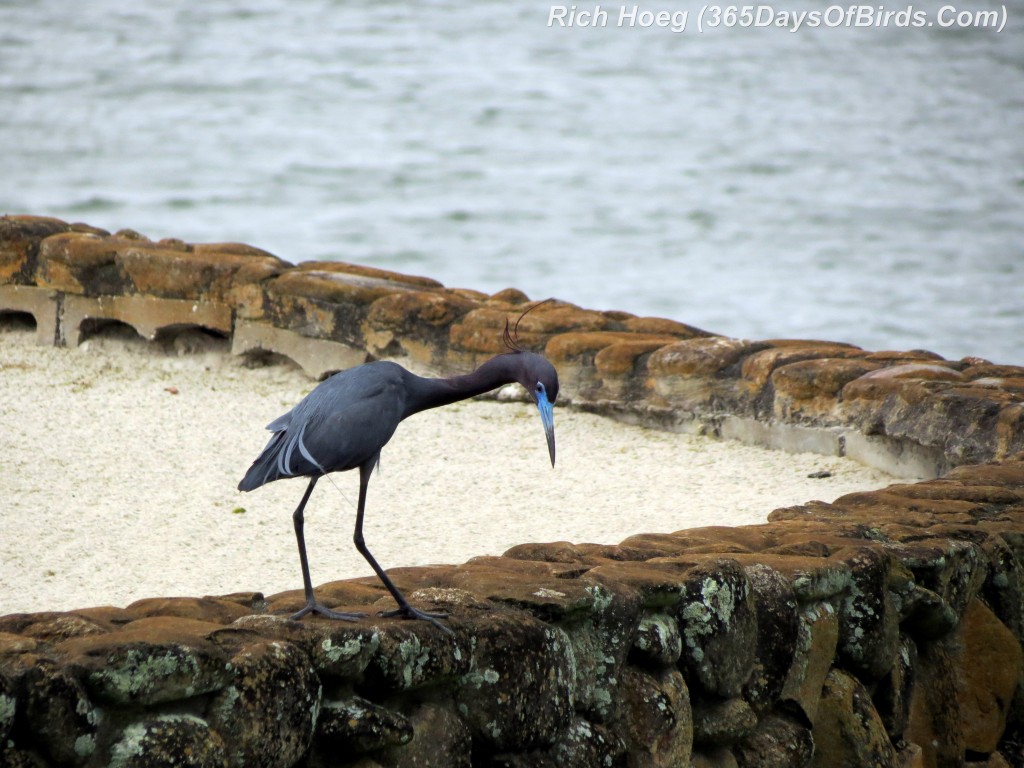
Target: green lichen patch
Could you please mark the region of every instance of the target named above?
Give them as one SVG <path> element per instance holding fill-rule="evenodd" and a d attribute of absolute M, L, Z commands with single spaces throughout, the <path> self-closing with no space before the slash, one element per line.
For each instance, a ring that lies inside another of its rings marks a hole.
<path fill-rule="evenodd" d="M 109 768 L 150 768 L 154 766 L 180 766 L 184 768 L 223 768 L 227 763 L 225 746 L 219 735 L 211 731 L 207 723 L 200 718 L 191 715 L 165 714 L 132 723 L 123 730 L 118 740 L 113 744 L 107 764 Z"/>
<path fill-rule="evenodd" d="M 281 641 L 254 642 L 243 647 L 230 661 L 234 674 L 231 684 L 215 696 L 210 703 L 207 714 L 211 728 L 221 735 L 228 748 L 228 764 L 240 768 L 292 765 L 306 752 L 312 740 L 321 705 L 322 687 L 309 659 L 298 647 Z"/>
<path fill-rule="evenodd" d="M 735 696 L 752 672 L 756 650 L 757 620 L 749 582 L 744 570 L 735 560 L 720 559 L 701 564 L 688 573 L 684 585 L 684 596 L 675 613 L 682 633 L 683 647 L 680 663 L 708 693 L 724 697 Z"/>
<path fill-rule="evenodd" d="M 361 752 L 366 752 L 408 743 L 413 738 L 413 728 L 407 717 L 399 713 L 356 696 L 344 700 L 327 702 L 321 708 L 317 726 L 317 738 L 331 742 L 336 747 Z"/>

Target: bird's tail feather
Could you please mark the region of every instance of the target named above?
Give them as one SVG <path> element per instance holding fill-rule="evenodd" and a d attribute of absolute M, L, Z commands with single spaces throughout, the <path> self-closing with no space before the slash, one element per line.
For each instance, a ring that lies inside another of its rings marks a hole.
<path fill-rule="evenodd" d="M 295 434 L 286 429 L 276 432 L 262 452 L 249 469 L 237 488 L 242 491 L 249 491 L 278 479 L 297 476 L 306 476 L 318 473 L 325 474 L 324 468 L 317 462 L 307 449 L 303 440 L 305 429 L 305 425 Z"/>
<path fill-rule="evenodd" d="M 252 464 L 237 487 L 239 491 L 250 491 L 281 477 L 277 473 L 282 444 L 286 434 L 286 430 L 275 433 L 262 452 Z"/>

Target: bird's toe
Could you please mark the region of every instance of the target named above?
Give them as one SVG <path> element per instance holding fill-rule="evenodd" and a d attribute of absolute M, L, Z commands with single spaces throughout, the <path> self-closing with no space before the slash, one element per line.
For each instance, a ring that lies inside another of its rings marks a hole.
<path fill-rule="evenodd" d="M 357 621 L 367 616 L 367 613 L 357 612 L 343 612 L 335 611 L 324 606 L 318 602 L 312 602 L 303 607 L 300 611 L 290 616 L 290 620 L 298 620 L 310 613 L 315 613 L 331 620 Z"/>
<path fill-rule="evenodd" d="M 449 634 L 454 634 L 451 629 L 440 622 L 439 619 L 447 619 L 449 614 L 441 612 L 431 612 L 423 611 L 408 605 L 406 605 L 393 610 L 380 612 L 380 616 L 385 618 L 398 617 L 409 619 L 427 621 L 445 632 Z"/>

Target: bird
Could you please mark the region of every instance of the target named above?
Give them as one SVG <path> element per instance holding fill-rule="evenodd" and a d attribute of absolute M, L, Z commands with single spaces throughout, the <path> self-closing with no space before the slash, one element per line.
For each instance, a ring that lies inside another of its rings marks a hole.
<path fill-rule="evenodd" d="M 452 631 L 438 620 L 448 618 L 446 613 L 428 613 L 412 606 L 375 559 L 363 538 L 363 525 L 369 481 L 384 448 L 404 419 L 426 410 L 451 404 L 517 381 L 524 387 L 539 411 L 552 466 L 556 463 L 553 409 L 559 390 L 557 371 L 545 357 L 520 347 L 517 332 L 509 332 L 507 320 L 503 337 L 508 350 L 489 359 L 470 373 L 442 378 L 419 377 L 396 362 L 382 360 L 370 362 L 336 373 L 320 383 L 290 411 L 266 425 L 273 435 L 238 485 L 239 491 L 251 491 L 276 480 L 299 477 L 308 478 L 308 484 L 292 517 L 299 553 L 306 605 L 289 618 L 297 620 L 312 612 L 330 619 L 356 621 L 366 614 L 334 611 L 317 600 L 312 586 L 304 536 L 304 510 L 318 480 L 328 474 L 358 469 L 359 487 L 353 543 L 399 606 L 379 615 L 428 621 L 448 633 Z"/>

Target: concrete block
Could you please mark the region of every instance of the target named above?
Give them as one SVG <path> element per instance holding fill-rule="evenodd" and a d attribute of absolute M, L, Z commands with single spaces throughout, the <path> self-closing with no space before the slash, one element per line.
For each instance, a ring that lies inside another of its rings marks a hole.
<path fill-rule="evenodd" d="M 37 342 L 42 345 L 53 345 L 57 343 L 58 333 L 59 294 L 52 290 L 30 286 L 14 285 L 0 285 L 0 312 L 18 312 L 30 314 L 35 318 Z"/>
<path fill-rule="evenodd" d="M 198 326 L 230 336 L 232 328 L 232 311 L 228 305 L 215 302 L 166 299 L 135 295 L 88 297 L 65 293 L 60 319 L 60 337 L 66 346 L 77 347 L 81 339 L 81 327 L 84 322 L 91 319 L 114 320 L 130 325 L 144 338 L 153 340 L 159 330 L 174 327 Z"/>
<path fill-rule="evenodd" d="M 734 439 L 744 443 L 767 447 L 792 453 L 809 452 L 832 456 L 841 456 L 841 444 L 839 431 L 825 427 L 813 427 L 775 422 L 763 422 L 750 418 L 731 416 L 724 416 L 721 421 L 720 436 L 727 439 Z"/>
<path fill-rule="evenodd" d="M 368 358 L 366 351 L 333 341 L 306 337 L 294 331 L 278 328 L 267 324 L 239 321 L 236 325 L 232 341 L 232 354 L 240 355 L 260 350 L 286 356 L 300 366 L 307 375 L 318 381 L 333 372 L 347 369 L 366 362 Z"/>
<path fill-rule="evenodd" d="M 907 440 L 874 435 L 866 435 L 850 430 L 844 434 L 846 456 L 863 464 L 889 473 L 898 477 L 917 478 L 932 478 L 940 476 L 949 470 L 951 466 L 941 449 L 925 447 Z"/>

